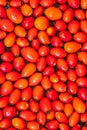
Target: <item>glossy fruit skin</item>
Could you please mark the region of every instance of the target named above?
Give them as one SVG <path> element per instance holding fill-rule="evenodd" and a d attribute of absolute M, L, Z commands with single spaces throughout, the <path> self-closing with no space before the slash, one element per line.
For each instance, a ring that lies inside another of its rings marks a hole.
<path fill-rule="evenodd" d="M 70 103 L 73 99 L 71 96 L 68 92 L 63 92 L 59 94 L 59 98 L 61 102 L 62 101 L 64 103 Z"/>
<path fill-rule="evenodd" d="M 33 96 L 34 100 L 38 100 L 37 101 L 41 100 L 44 94 L 44 88 L 43 90 L 42 86 L 38 85 L 34 87 L 33 92 Z"/>
<path fill-rule="evenodd" d="M 64 11 L 70 7 L 66 4 L 61 4 L 59 7 L 61 11 Z"/>
<path fill-rule="evenodd" d="M 57 67 L 61 70 L 65 72 L 68 71 L 68 64 L 67 63 L 64 59 L 60 58 L 62 59 L 58 59 L 57 62 Z"/>
<path fill-rule="evenodd" d="M 59 37 L 55 36 L 54 35 L 51 39 L 51 43 L 53 47 L 61 47 L 63 45 L 62 41 Z"/>
<path fill-rule="evenodd" d="M 59 36 L 60 39 L 65 42 L 69 42 L 72 38 L 72 36 L 68 31 L 62 30 L 64 31 L 60 31 Z"/>
<path fill-rule="evenodd" d="M 35 17 L 38 17 L 42 15 L 44 11 L 44 8 L 41 6 L 39 6 L 35 8 L 33 14 Z"/>
<path fill-rule="evenodd" d="M 87 71 L 86 68 L 87 67 L 83 64 L 79 65 L 81 64 L 77 64 L 76 68 L 75 69 L 76 72 L 79 77 L 85 76 Z"/>
<path fill-rule="evenodd" d="M 70 130 L 70 128 L 67 124 L 63 123 L 60 123 L 59 126 L 60 130 Z"/>
<path fill-rule="evenodd" d="M 18 57 L 14 59 L 13 64 L 14 68 L 18 71 L 21 71 L 24 67 L 25 63 L 23 58 L 22 57 Z"/>
<path fill-rule="evenodd" d="M 40 3 L 43 7 L 47 8 L 55 4 L 55 0 L 41 0 Z"/>
<path fill-rule="evenodd" d="M 21 76 L 24 77 L 28 77 L 32 75 L 36 70 L 36 66 L 32 63 L 27 63 L 29 64 L 25 64 L 24 68 L 22 69 Z"/>
<path fill-rule="evenodd" d="M 57 122 L 64 123 L 68 123 L 68 119 L 64 113 L 62 112 L 55 112 L 55 118 L 59 121 Z"/>
<path fill-rule="evenodd" d="M 87 9 L 87 0 L 86 1 L 82 0 L 81 1 L 81 8 L 83 9 Z"/>
<path fill-rule="evenodd" d="M 47 29 L 47 28 L 49 25 L 48 19 L 47 18 L 43 16 L 39 16 L 39 17 L 35 19 L 34 23 L 36 28 L 39 30 L 43 30 Z M 44 26 L 43 24 L 44 22 Z"/>
<path fill-rule="evenodd" d="M 19 47 L 25 47 L 29 46 L 29 43 L 27 39 L 25 38 L 17 38 L 16 43 Z"/>
<path fill-rule="evenodd" d="M 42 74 L 37 72 L 38 73 L 34 73 L 29 79 L 29 86 L 32 86 L 37 85 L 41 82 L 42 78 Z"/>
<path fill-rule="evenodd" d="M 75 17 L 79 20 L 84 20 L 85 18 L 85 14 L 84 10 L 80 9 L 76 9 L 78 10 L 75 10 Z"/>
<path fill-rule="evenodd" d="M 27 87 L 28 85 L 28 80 L 26 79 L 22 79 L 22 78 L 18 80 L 14 83 L 14 87 L 19 89 L 23 89 Z"/>
<path fill-rule="evenodd" d="M 28 88 L 24 88 L 21 94 L 21 97 L 23 101 L 28 101 L 32 96 L 33 92 L 31 88 L 29 86 Z"/>
<path fill-rule="evenodd" d="M 16 38 L 16 37 L 15 33 L 11 32 L 5 37 L 4 41 L 4 45 L 7 47 L 12 47 L 14 45 Z"/>
<path fill-rule="evenodd" d="M 39 55 L 42 56 L 47 56 L 50 50 L 49 49 L 49 48 L 44 45 L 40 47 L 39 50 Z"/>
<path fill-rule="evenodd" d="M 14 56 L 12 52 L 7 51 L 5 52 L 1 55 L 1 59 L 4 61 L 8 62 L 12 62 L 14 58 Z"/>
<path fill-rule="evenodd" d="M 68 4 L 73 8 L 78 8 L 80 5 L 80 1 L 78 0 L 68 0 Z"/>
<path fill-rule="evenodd" d="M 16 71 L 11 71 L 6 74 L 6 79 L 10 81 L 15 81 L 19 79 L 20 77 L 20 73 L 19 73 Z"/>
<path fill-rule="evenodd" d="M 0 28 L 4 31 L 8 32 L 12 32 L 14 29 L 14 23 L 13 25 L 12 21 L 9 21 L 11 20 L 4 18 L 6 19 L 1 19 L 0 22 Z"/>
<path fill-rule="evenodd" d="M 83 32 L 86 33 L 87 33 L 87 29 L 86 24 L 87 24 L 87 20 L 82 20 L 80 23 L 80 27 Z"/>
<path fill-rule="evenodd" d="M 79 113 L 75 112 L 73 112 L 71 116 L 69 118 L 69 125 L 72 127 L 76 125 L 79 121 Z"/>
<path fill-rule="evenodd" d="M 6 0 L 1 0 L 0 3 L 0 5 L 5 6 L 6 6 Z"/>
<path fill-rule="evenodd" d="M 9 102 L 9 100 L 8 96 L 4 96 L 0 98 L 0 108 L 3 108 L 7 106 Z"/>
<path fill-rule="evenodd" d="M 70 67 L 70 68 L 74 68 L 77 64 L 78 59 L 76 54 L 72 53 L 71 53 L 67 55 L 67 59 L 66 60 L 68 64 Z"/>
<path fill-rule="evenodd" d="M 43 30 L 38 33 L 38 38 L 40 42 L 44 45 L 50 44 L 50 39 L 47 33 L 45 33 L 47 32 Z"/>
<path fill-rule="evenodd" d="M 32 130 L 36 129 L 39 130 L 40 126 L 40 124 L 36 121 L 32 121 L 27 123 L 27 128 L 30 129 L 34 129 Z"/>
<path fill-rule="evenodd" d="M 56 9 L 58 8 L 51 6 L 53 7 L 49 7 L 44 11 L 46 12 L 44 12 L 48 19 L 54 21 L 60 19 L 62 17 L 62 13 L 60 9 Z"/>
<path fill-rule="evenodd" d="M 27 4 L 23 4 L 20 9 L 24 17 L 25 16 L 31 16 L 33 12 L 32 8 Z"/>
<path fill-rule="evenodd" d="M 64 51 L 63 49 L 59 47 L 55 48 L 55 47 L 50 50 L 50 54 L 54 56 L 56 58 L 64 58 L 66 55 L 65 49 Z"/>
<path fill-rule="evenodd" d="M 24 18 L 22 22 L 22 27 L 23 25 L 24 29 L 28 29 L 32 28 L 34 23 L 34 20 L 31 16 L 29 17 Z"/>
<path fill-rule="evenodd" d="M 58 98 L 58 94 L 55 90 L 51 89 L 46 92 L 46 96 L 51 100 L 56 100 Z"/>
<path fill-rule="evenodd" d="M 67 81 L 67 77 L 65 72 L 61 70 L 59 70 L 58 72 L 57 70 L 57 74 L 60 81 L 66 82 Z"/>
<path fill-rule="evenodd" d="M 12 69 L 12 64 L 8 62 L 3 62 L 2 64 L 1 62 L 0 69 L 1 70 L 5 73 L 10 72 Z"/>
<path fill-rule="evenodd" d="M 72 104 L 68 103 L 66 105 L 65 103 L 64 111 L 67 117 L 70 117 L 73 111 L 73 107 Z"/>
<path fill-rule="evenodd" d="M 72 20 L 68 25 L 68 29 L 70 33 L 75 34 L 79 31 L 80 25 L 78 21 L 76 20 Z"/>
<path fill-rule="evenodd" d="M 56 29 L 54 27 L 50 26 L 47 28 L 47 34 L 50 36 L 54 36 L 56 33 Z"/>
<path fill-rule="evenodd" d="M 50 75 L 50 81 L 53 83 L 57 83 L 59 80 L 59 78 L 57 74 L 53 73 L 54 74 Z"/>
<path fill-rule="evenodd" d="M 14 44 L 11 48 L 11 50 L 14 55 L 15 56 L 19 56 L 20 54 L 20 47 L 18 45 Z"/>
<path fill-rule="evenodd" d="M 64 45 L 64 50 L 68 53 L 74 53 L 78 51 L 81 47 L 82 46 L 78 43 L 73 41 L 71 42 L 66 42 Z"/>
<path fill-rule="evenodd" d="M 86 41 L 83 45 L 81 50 L 84 51 L 87 49 L 87 43 Z"/>
<path fill-rule="evenodd" d="M 9 0 L 0 0 L 0 57 L 0 130 L 6 129 L 11 130 L 17 130 L 15 129 L 24 130 L 58 130 L 86 130 L 87 120 L 87 82 L 87 67 L 86 69 L 87 61 L 87 4 L 87 0 Z"/>
<path fill-rule="evenodd" d="M 28 121 L 32 121 L 36 119 L 36 114 L 31 111 L 27 110 L 23 110 L 22 112 L 21 110 L 20 116 L 23 120 Z"/>
<path fill-rule="evenodd" d="M 71 81 L 68 81 L 67 85 L 68 87 L 68 92 L 71 94 L 76 94 L 78 91 L 78 86 L 75 82 Z"/>
<path fill-rule="evenodd" d="M 10 95 L 9 100 L 10 105 L 11 104 L 15 104 L 19 101 L 21 97 L 21 93 L 19 89 L 14 89 Z"/>
<path fill-rule="evenodd" d="M 26 60 L 30 62 L 36 62 L 38 60 L 39 56 L 38 54 L 33 48 L 29 47 L 24 47 L 26 48 L 22 48 L 21 53 L 22 55 L 25 59 Z"/>
<path fill-rule="evenodd" d="M 8 118 L 3 118 L 0 122 L 0 128 L 4 129 L 7 128 L 8 129 L 11 125 L 11 120 Z"/>
<path fill-rule="evenodd" d="M 39 72 L 43 71 L 46 66 L 46 59 L 44 57 L 40 57 L 37 63 L 37 67 L 36 65 L 38 71 L 41 71 Z"/>
<path fill-rule="evenodd" d="M 4 117 L 11 118 L 15 116 L 16 116 L 17 112 L 17 111 L 16 107 L 12 106 L 8 106 L 3 109 L 3 113 Z"/>
<path fill-rule="evenodd" d="M 80 43 L 83 43 L 87 41 L 87 39 L 86 34 L 82 32 L 79 32 L 74 35 L 74 40 Z"/>
<path fill-rule="evenodd" d="M 46 67 L 43 71 L 43 75 L 45 76 L 49 76 L 54 73 L 54 68 L 50 66 Z"/>
<path fill-rule="evenodd" d="M 84 88 L 80 88 L 78 91 L 78 97 L 85 101 L 87 98 L 87 90 Z"/>
<path fill-rule="evenodd" d="M 37 121 L 43 126 L 46 122 L 46 114 L 44 112 L 40 111 L 39 111 L 37 115 Z"/>
<path fill-rule="evenodd" d="M 43 97 L 40 101 L 40 108 L 43 112 L 47 112 L 50 111 L 52 106 L 51 107 L 51 103 L 49 99 L 45 97 Z"/>
<path fill-rule="evenodd" d="M 87 112 L 86 112 L 82 114 L 81 113 L 80 119 L 82 122 L 86 122 L 87 120 L 86 116 L 87 118 Z"/>
<path fill-rule="evenodd" d="M 37 28 L 33 27 L 30 29 L 29 28 L 28 35 L 28 39 L 29 41 L 33 41 L 35 39 L 33 38 L 37 38 L 36 37 L 38 33 L 38 32 Z M 36 49 L 36 48 L 35 47 L 35 49 Z"/>
<path fill-rule="evenodd" d="M 47 128 L 51 130 L 58 129 L 58 121 L 56 120 L 53 120 L 49 121 L 46 125 Z"/>
<path fill-rule="evenodd" d="M 53 84 L 54 91 L 55 90 L 58 92 L 65 92 L 66 90 L 66 84 L 65 84 L 61 81 L 58 82 Z"/>
<path fill-rule="evenodd" d="M 32 43 L 32 47 L 36 49 L 37 50 L 38 50 L 40 46 L 40 42 L 37 38 L 36 40 L 33 40 Z M 33 36 L 37 37 L 35 35 L 30 35 Z M 32 38 L 34 37 L 30 37 Z M 36 35 L 37 35 L 37 34 L 36 33 Z"/>
<path fill-rule="evenodd" d="M 11 0 L 10 3 L 9 3 L 11 7 L 13 7 L 17 8 L 21 6 L 21 1 L 19 0 Z"/>
<path fill-rule="evenodd" d="M 13 22 L 17 24 L 21 23 L 23 19 L 23 17 L 20 11 L 15 8 L 10 8 L 8 9 L 7 10 L 7 15 L 9 19 Z"/>
<path fill-rule="evenodd" d="M 16 108 L 19 110 L 27 110 L 29 108 L 29 104 L 25 101 L 20 101 L 16 104 Z"/>
<path fill-rule="evenodd" d="M 30 0 L 29 3 L 32 8 L 34 8 L 38 7 L 38 6 L 40 2 L 40 0 L 33 0 L 35 1 Z"/>
<path fill-rule="evenodd" d="M 17 129 L 21 129 L 25 128 L 26 125 L 23 119 L 16 117 L 12 119 L 12 125 Z"/>
<path fill-rule="evenodd" d="M 55 115 L 54 114 L 54 110 L 50 110 L 49 114 L 48 112 L 47 115 L 47 119 L 50 120 L 54 119 Z"/>
<path fill-rule="evenodd" d="M 76 97 L 73 99 L 73 106 L 76 111 L 76 112 L 80 113 L 84 113 L 86 111 L 86 107 L 85 104 L 80 98 Z M 78 103 L 77 104 L 77 102 L 78 102 Z"/>
<path fill-rule="evenodd" d="M 86 77 L 79 77 L 79 79 L 78 77 L 76 81 L 77 85 L 79 85 L 81 87 L 87 87 L 86 79 L 87 81 Z"/>
<path fill-rule="evenodd" d="M 71 22 L 74 16 L 74 12 L 72 8 L 70 8 L 66 10 L 65 11 L 63 15 L 63 20 L 66 24 L 67 23 Z"/>
<path fill-rule="evenodd" d="M 67 29 L 66 28 L 66 23 L 62 20 L 57 20 L 54 25 L 57 30 L 60 31 Z"/>
<path fill-rule="evenodd" d="M 13 88 L 13 83 L 12 85 L 11 81 L 5 81 L 1 86 L 1 96 L 5 96 L 8 95 L 12 92 Z"/>
<path fill-rule="evenodd" d="M 56 100 L 52 102 L 52 109 L 55 111 L 63 111 L 64 109 L 64 104 L 60 101 Z"/>
<path fill-rule="evenodd" d="M 2 30 L 0 30 L 0 40 L 5 38 L 6 34 L 7 33 Z M 1 46 L 1 45 L 0 44 L 0 46 Z"/>
<path fill-rule="evenodd" d="M 30 101 L 30 105 L 29 106 L 31 111 L 35 113 L 37 113 L 39 110 L 39 103 L 38 102 L 33 100 L 32 98 Z"/>
<path fill-rule="evenodd" d="M 78 55 L 78 60 L 86 65 L 87 63 L 87 56 L 86 58 L 87 54 L 85 51 L 81 51 L 83 52 L 79 52 Z"/>
<path fill-rule="evenodd" d="M 76 81 L 77 77 L 76 73 L 73 69 L 69 69 L 67 73 L 67 77 L 69 81 Z"/>
<path fill-rule="evenodd" d="M 44 76 L 42 79 L 41 84 L 44 89 L 47 90 L 51 88 L 52 88 L 52 84 L 49 78 L 47 77 L 49 76 Z"/>
<path fill-rule="evenodd" d="M 27 32 L 26 31 L 22 26 L 19 25 L 15 27 L 14 30 L 14 31 L 18 37 L 25 37 Z"/>

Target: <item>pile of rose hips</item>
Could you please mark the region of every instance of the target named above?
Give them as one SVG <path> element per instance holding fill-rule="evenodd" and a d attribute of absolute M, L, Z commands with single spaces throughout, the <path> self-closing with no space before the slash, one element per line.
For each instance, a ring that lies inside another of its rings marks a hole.
<path fill-rule="evenodd" d="M 87 130 L 87 0 L 0 0 L 0 130 Z"/>

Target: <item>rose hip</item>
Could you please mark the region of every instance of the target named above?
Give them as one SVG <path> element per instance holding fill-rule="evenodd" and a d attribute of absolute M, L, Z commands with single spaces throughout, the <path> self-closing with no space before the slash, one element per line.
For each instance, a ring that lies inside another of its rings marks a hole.
<path fill-rule="evenodd" d="M 12 21 L 9 21 L 11 20 L 4 18 L 6 19 L 1 19 L 0 22 L 0 27 L 3 31 L 8 32 L 12 32 L 14 29 L 14 23 L 13 25 Z"/>
<path fill-rule="evenodd" d="M 87 130 L 87 0 L 0 0 L 0 130 L 38 130 Z"/>

